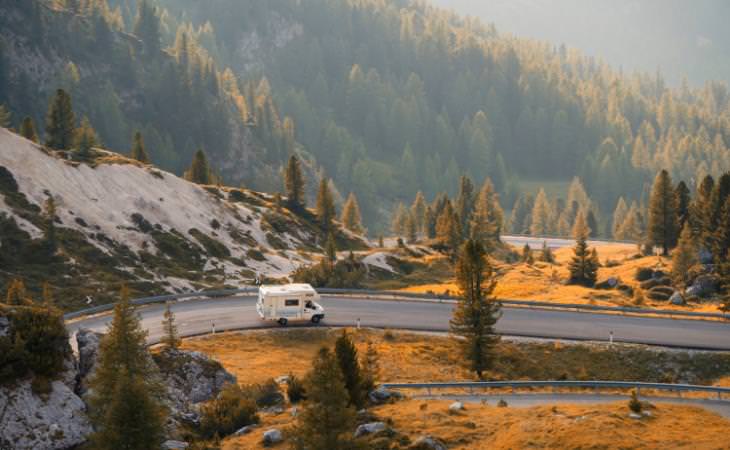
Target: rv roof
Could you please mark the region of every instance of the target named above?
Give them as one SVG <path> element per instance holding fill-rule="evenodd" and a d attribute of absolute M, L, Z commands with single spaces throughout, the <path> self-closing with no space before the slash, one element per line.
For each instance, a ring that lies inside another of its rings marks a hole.
<path fill-rule="evenodd" d="M 303 294 L 316 294 L 316 292 L 312 286 L 308 284 L 287 284 L 285 285 L 263 285 L 258 288 L 260 292 L 266 295 L 280 295 Z"/>

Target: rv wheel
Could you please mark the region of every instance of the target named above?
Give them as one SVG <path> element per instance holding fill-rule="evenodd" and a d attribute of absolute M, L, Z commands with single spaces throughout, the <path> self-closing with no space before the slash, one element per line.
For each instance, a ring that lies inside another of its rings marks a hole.
<path fill-rule="evenodd" d="M 278 321 L 278 323 L 282 326 L 286 326 L 288 321 L 287 320 L 286 318 L 280 318 Z"/>
<path fill-rule="evenodd" d="M 316 324 L 320 322 L 321 318 L 321 316 L 316 315 L 311 318 L 311 321 Z"/>

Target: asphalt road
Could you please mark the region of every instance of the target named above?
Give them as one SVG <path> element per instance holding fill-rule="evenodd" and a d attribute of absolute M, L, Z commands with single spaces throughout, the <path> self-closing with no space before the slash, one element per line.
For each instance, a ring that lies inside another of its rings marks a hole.
<path fill-rule="evenodd" d="M 543 242 L 547 244 L 547 246 L 553 249 L 567 247 L 571 247 L 575 245 L 575 240 L 563 238 L 546 238 L 534 237 L 520 236 L 502 235 L 500 239 L 505 243 L 517 247 L 524 247 L 525 244 L 529 245 L 533 250 L 542 248 Z M 586 243 L 591 247 L 616 244 L 616 242 L 595 240 L 590 240 Z M 633 244 L 625 244 L 628 245 L 635 245 Z"/>
<path fill-rule="evenodd" d="M 497 331 L 504 335 L 575 340 L 607 341 L 612 331 L 614 341 L 707 350 L 730 350 L 730 322 L 640 317 L 540 309 L 503 308 L 503 315 L 497 325 Z M 361 326 L 429 331 L 447 331 L 453 306 L 449 303 L 422 302 L 325 297 L 321 302 L 326 312 L 323 326 L 354 326 L 359 318 Z M 274 322 L 262 321 L 255 311 L 255 297 L 238 297 L 219 299 L 193 300 L 171 304 L 182 336 L 188 336 L 232 329 L 278 327 Z M 150 343 L 156 342 L 162 334 L 163 305 L 158 304 L 140 308 L 143 326 L 148 329 Z M 66 325 L 71 333 L 82 327 L 103 332 L 111 316 L 103 315 L 74 321 Z"/>

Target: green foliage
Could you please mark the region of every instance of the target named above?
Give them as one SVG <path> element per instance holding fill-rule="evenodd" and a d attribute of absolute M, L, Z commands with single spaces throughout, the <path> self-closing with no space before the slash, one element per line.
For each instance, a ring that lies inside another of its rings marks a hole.
<path fill-rule="evenodd" d="M 256 413 L 257 407 L 255 401 L 248 392 L 236 384 L 228 384 L 222 390 L 217 398 L 203 405 L 201 409 L 201 418 L 199 431 L 202 437 L 209 439 L 216 436 L 224 437 L 247 425 L 258 423 L 259 419 Z"/>
<path fill-rule="evenodd" d="M 11 114 L 4 105 L 0 104 L 0 127 L 8 128 L 10 126 Z"/>
<path fill-rule="evenodd" d="M 460 298 L 454 310 L 450 325 L 451 333 L 462 338 L 458 343 L 464 357 L 469 363 L 469 367 L 481 379 L 485 370 L 489 370 L 494 362 L 495 352 L 494 348 L 499 341 L 499 337 L 495 333 L 494 327 L 497 321 L 500 307 L 498 302 L 491 296 L 496 286 L 496 278 L 483 246 L 477 241 L 469 239 L 462 247 L 456 266 L 455 273 L 460 292 Z"/>
<path fill-rule="evenodd" d="M 341 215 L 341 221 L 344 228 L 355 233 L 362 234 L 364 231 L 360 209 L 357 199 L 354 193 L 350 193 L 343 207 Z"/>
<path fill-rule="evenodd" d="M 58 89 L 50 102 L 46 118 L 46 145 L 52 148 L 62 150 L 70 149 L 72 147 L 75 133 L 75 116 L 72 107 L 70 95 L 64 89 Z"/>
<path fill-rule="evenodd" d="M 33 306 L 31 299 L 24 299 L 23 304 L 0 305 L 0 316 L 8 319 L 10 325 L 7 336 L 0 337 L 0 384 L 11 383 L 32 375 L 39 379 L 50 380 L 57 378 L 64 369 L 64 361 L 71 353 L 68 338 L 61 311 L 51 307 L 45 307 Z"/>
<path fill-rule="evenodd" d="M 194 183 L 207 185 L 213 183 L 213 178 L 206 154 L 203 149 L 197 149 L 190 167 L 185 173 L 185 179 Z"/>
<path fill-rule="evenodd" d="M 541 261 L 546 262 L 551 264 L 555 263 L 555 258 L 550 247 L 547 245 L 546 241 L 543 241 L 543 245 L 541 251 L 541 255 L 540 257 Z"/>
<path fill-rule="evenodd" d="M 690 270 L 697 261 L 697 249 L 693 235 L 689 223 L 686 221 L 681 233 L 678 245 L 674 250 L 672 257 L 672 270 L 671 274 L 674 285 L 681 289 L 686 287 L 690 274 Z"/>
<path fill-rule="evenodd" d="M 336 216 L 336 212 L 333 197 L 330 188 L 328 178 L 323 177 L 320 182 L 317 196 L 316 209 L 317 218 L 324 233 L 329 233 L 332 228 L 332 221 Z"/>
<path fill-rule="evenodd" d="M 174 314 L 170 308 L 170 304 L 166 303 L 164 317 L 162 324 L 164 333 L 161 342 L 164 347 L 170 349 L 176 349 L 181 345 L 181 340 L 175 322 Z"/>
<path fill-rule="evenodd" d="M 346 388 L 349 394 L 350 404 L 357 409 L 362 408 L 365 403 L 366 393 L 363 389 L 363 377 L 358 357 L 358 353 L 353 341 L 344 329 L 342 333 L 335 342 L 335 352 L 341 372 L 342 372 Z"/>
<path fill-rule="evenodd" d="M 641 414 L 643 407 L 642 402 L 638 399 L 638 395 L 636 390 L 631 391 L 631 396 L 629 401 L 628 404 L 630 411 L 636 414 Z"/>
<path fill-rule="evenodd" d="M 96 430 L 91 439 L 97 449 L 157 449 L 162 441 L 165 412 L 160 399 L 162 388 L 156 381 L 156 367 L 147 350 L 146 341 L 147 333 L 142 329 L 139 317 L 130 302 L 127 288 L 123 287 L 118 301 L 115 306 L 113 319 L 100 344 L 96 372 L 91 382 L 92 393 L 89 402 L 91 414 Z"/>
<path fill-rule="evenodd" d="M 285 172 L 284 183 L 285 185 L 288 208 L 294 211 L 299 211 L 305 207 L 304 188 L 305 182 L 299 159 L 296 155 L 292 155 L 289 159 Z"/>
<path fill-rule="evenodd" d="M 354 260 L 354 256 L 334 263 L 327 258 L 318 263 L 308 266 L 302 266 L 298 268 L 292 273 L 291 277 L 294 282 L 310 284 L 315 287 L 348 288 L 357 288 L 361 287 L 366 275 L 366 271 L 364 265 Z"/>
<path fill-rule="evenodd" d="M 653 245 L 661 247 L 664 255 L 668 255 L 670 249 L 676 245 L 677 239 L 679 233 L 677 211 L 677 200 L 671 178 L 666 170 L 662 170 L 656 176 L 652 189 L 649 206 L 649 215 L 648 236 L 649 242 Z"/>
<path fill-rule="evenodd" d="M 150 159 L 145 148 L 144 141 L 141 132 L 136 131 L 133 137 L 133 143 L 130 155 L 131 158 L 146 164 L 150 163 Z"/>
<path fill-rule="evenodd" d="M 287 384 L 287 396 L 291 404 L 295 404 L 301 401 L 306 400 L 306 391 L 303 382 L 297 377 L 294 374 L 290 374 Z"/>
<path fill-rule="evenodd" d="M 32 117 L 26 116 L 23 120 L 20 127 L 19 134 L 24 137 L 36 143 L 40 142 Z"/>
<path fill-rule="evenodd" d="M 349 450 L 353 448 L 352 435 L 355 422 L 355 409 L 349 405 L 350 400 L 336 356 L 326 348 L 322 348 L 315 358 L 312 368 L 306 379 L 307 402 L 304 409 L 298 417 L 297 425 L 294 431 L 293 442 L 293 447 L 300 450 L 320 449 L 337 450 Z"/>
<path fill-rule="evenodd" d="M 74 131 L 74 147 L 76 150 L 78 157 L 84 159 L 89 157 L 94 146 L 98 145 L 98 138 L 95 131 L 91 125 L 88 118 L 84 117 L 81 122 L 80 126 Z"/>
<path fill-rule="evenodd" d="M 570 275 L 568 283 L 582 285 L 588 287 L 593 287 L 596 281 L 599 264 L 598 258 L 595 248 L 592 252 L 588 249 L 585 234 L 578 237 L 574 251 L 574 255 L 569 265 L 569 271 Z"/>
<path fill-rule="evenodd" d="M 527 264 L 530 265 L 534 263 L 534 259 L 531 247 L 530 248 L 529 244 L 525 244 L 522 251 L 522 261 Z"/>
<path fill-rule="evenodd" d="M 379 355 L 375 346 L 370 341 L 367 346 L 365 354 L 362 356 L 361 361 L 362 386 L 363 394 L 367 395 L 370 392 L 375 388 L 380 376 L 380 362 Z"/>

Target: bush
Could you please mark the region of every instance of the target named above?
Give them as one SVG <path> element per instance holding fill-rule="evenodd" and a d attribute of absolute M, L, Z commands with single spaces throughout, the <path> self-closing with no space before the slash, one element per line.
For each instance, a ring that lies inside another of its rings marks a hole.
<path fill-rule="evenodd" d="M 628 403 L 628 407 L 633 413 L 640 414 L 642 411 L 643 406 L 641 402 L 638 398 L 638 396 L 636 390 L 632 390 L 631 397 Z"/>
<path fill-rule="evenodd" d="M 224 388 L 216 399 L 204 405 L 201 410 L 200 434 L 205 438 L 209 439 L 215 436 L 225 436 L 233 433 L 243 427 L 254 423 L 258 423 L 259 419 L 256 413 L 256 402 L 241 387 L 236 384 L 230 384 Z"/>
<path fill-rule="evenodd" d="M 306 395 L 304 386 L 300 379 L 294 375 L 290 373 L 287 389 L 287 394 L 289 401 L 293 404 L 297 403 L 306 399 Z"/>
<path fill-rule="evenodd" d="M 258 407 L 267 407 L 279 405 L 285 401 L 277 383 L 272 379 L 270 379 L 262 384 L 253 386 L 248 388 Z"/>

